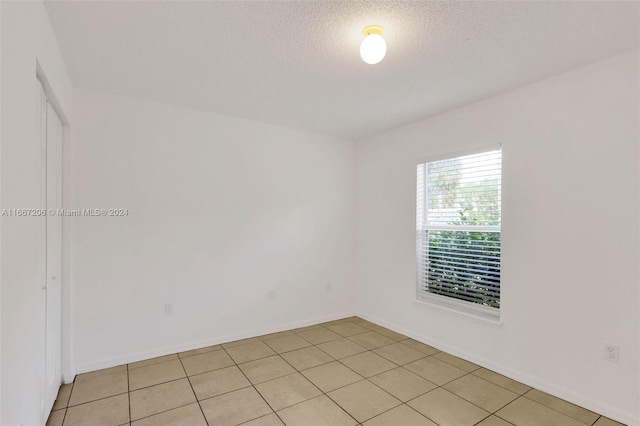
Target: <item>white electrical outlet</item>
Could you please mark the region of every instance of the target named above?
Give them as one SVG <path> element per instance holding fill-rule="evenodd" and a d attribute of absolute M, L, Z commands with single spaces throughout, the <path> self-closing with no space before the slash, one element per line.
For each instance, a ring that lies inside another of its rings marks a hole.
<path fill-rule="evenodd" d="M 165 304 L 165 316 L 172 316 L 174 313 L 173 304 L 171 303 L 167 303 L 169 304 Z"/>
<path fill-rule="evenodd" d="M 269 290 L 268 295 L 268 299 L 271 300 L 275 300 L 276 296 L 276 294 L 275 290 Z"/>
<path fill-rule="evenodd" d="M 604 359 L 605 359 L 612 362 L 618 363 L 619 361 L 619 346 L 612 345 L 608 344 L 605 344 L 604 349 Z"/>
<path fill-rule="evenodd" d="M 326 292 L 331 292 L 332 290 L 332 283 L 326 283 Z"/>

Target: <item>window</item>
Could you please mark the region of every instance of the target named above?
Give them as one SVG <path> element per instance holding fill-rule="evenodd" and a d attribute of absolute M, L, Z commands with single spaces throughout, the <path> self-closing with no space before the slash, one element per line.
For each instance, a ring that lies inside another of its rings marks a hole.
<path fill-rule="evenodd" d="M 417 299 L 490 318 L 499 318 L 501 259 L 501 149 L 487 152 L 426 163 L 417 165 L 417 212 L 416 235 L 417 269 Z"/>

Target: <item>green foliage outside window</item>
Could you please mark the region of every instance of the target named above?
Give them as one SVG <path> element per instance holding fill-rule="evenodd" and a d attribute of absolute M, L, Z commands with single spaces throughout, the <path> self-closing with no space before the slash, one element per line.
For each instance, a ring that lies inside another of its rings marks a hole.
<path fill-rule="evenodd" d="M 501 244 L 499 231 L 479 231 L 433 230 L 427 231 L 429 254 L 427 263 L 428 291 L 435 294 L 473 302 L 492 307 L 499 308 L 500 302 L 500 260 Z M 458 220 L 448 221 L 448 225 L 500 226 L 499 180 L 486 180 L 460 185 L 457 176 L 452 179 L 450 173 L 446 179 L 438 179 L 439 173 L 432 174 L 430 169 L 430 208 L 435 204 L 441 208 L 458 206 Z"/>
<path fill-rule="evenodd" d="M 500 232 L 478 232 L 433 230 L 428 232 L 429 244 L 428 268 L 428 287 L 430 293 L 476 302 L 488 306 L 499 308 L 500 300 Z M 482 253 L 478 253 L 478 246 L 482 246 Z"/>

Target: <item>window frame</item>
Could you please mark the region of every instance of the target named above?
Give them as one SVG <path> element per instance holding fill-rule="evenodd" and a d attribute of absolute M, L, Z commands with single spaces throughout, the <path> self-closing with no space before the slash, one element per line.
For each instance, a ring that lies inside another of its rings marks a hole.
<path fill-rule="evenodd" d="M 424 305 L 432 306 L 496 325 L 501 325 L 501 309 L 487 306 L 472 302 L 427 292 L 420 289 L 422 283 L 420 279 L 420 271 L 418 261 L 419 256 L 418 249 L 418 226 L 416 226 L 416 261 L 415 270 L 416 274 L 415 285 L 415 302 Z M 500 199 L 502 200 L 502 188 L 503 170 L 502 166 L 503 154 L 502 145 L 498 144 L 485 146 L 461 151 L 451 152 L 419 159 L 415 165 L 417 171 L 419 166 L 434 162 L 479 154 L 497 150 L 501 151 L 500 184 Z M 456 231 L 498 232 L 502 240 L 502 201 L 500 205 L 501 226 L 491 226 L 439 225 L 435 227 L 426 227 L 422 230 L 433 229 L 444 229 Z M 416 198 L 415 202 L 416 210 L 416 225 L 418 220 L 418 187 L 416 187 Z M 502 288 L 502 245 L 501 243 L 500 262 L 500 285 Z M 424 200 L 423 212 L 426 216 L 426 207 L 429 202 L 425 193 Z"/>

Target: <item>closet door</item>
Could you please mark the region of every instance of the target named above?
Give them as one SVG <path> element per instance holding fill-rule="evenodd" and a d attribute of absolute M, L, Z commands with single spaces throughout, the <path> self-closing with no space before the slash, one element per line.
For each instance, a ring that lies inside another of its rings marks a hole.
<path fill-rule="evenodd" d="M 45 295 L 45 341 L 43 413 L 45 421 L 55 401 L 62 380 L 61 365 L 62 279 L 61 281 L 62 261 L 62 216 L 49 212 L 62 208 L 62 188 L 61 184 L 62 164 L 62 123 L 42 89 L 41 94 L 42 121 L 44 126 L 42 146 L 43 152 L 42 159 L 44 168 L 42 185 L 45 193 L 43 197 L 48 213 L 45 218 L 45 273 L 43 290 Z"/>

